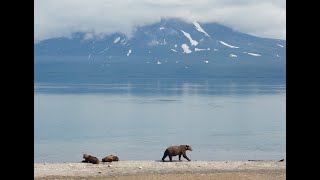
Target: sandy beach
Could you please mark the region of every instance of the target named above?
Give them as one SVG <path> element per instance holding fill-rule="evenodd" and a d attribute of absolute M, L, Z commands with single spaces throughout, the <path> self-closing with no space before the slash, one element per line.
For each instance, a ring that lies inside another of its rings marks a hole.
<path fill-rule="evenodd" d="M 144 179 L 158 180 L 163 179 L 208 179 L 269 179 L 278 180 L 286 179 L 286 161 L 280 162 L 275 160 L 265 161 L 201 161 L 193 160 L 189 162 L 185 161 L 180 162 L 176 161 L 171 162 L 151 161 L 130 161 L 106 162 L 98 164 L 84 163 L 34 163 L 34 178 L 37 179 L 103 179 L 115 179 L 120 180 L 129 179 L 133 180 Z"/>

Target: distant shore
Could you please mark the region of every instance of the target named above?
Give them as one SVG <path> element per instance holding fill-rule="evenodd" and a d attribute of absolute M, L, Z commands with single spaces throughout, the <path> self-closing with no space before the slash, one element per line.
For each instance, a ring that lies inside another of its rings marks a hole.
<path fill-rule="evenodd" d="M 39 180 L 42 179 L 95 179 L 127 179 L 131 180 L 146 179 L 156 180 L 165 179 L 210 179 L 286 179 L 286 161 L 281 162 L 272 160 L 254 161 L 200 161 L 194 160 L 189 162 L 185 161 L 180 162 L 176 161 L 172 162 L 150 161 L 122 161 L 107 163 L 107 162 L 98 164 L 84 163 L 34 163 L 34 178 Z"/>

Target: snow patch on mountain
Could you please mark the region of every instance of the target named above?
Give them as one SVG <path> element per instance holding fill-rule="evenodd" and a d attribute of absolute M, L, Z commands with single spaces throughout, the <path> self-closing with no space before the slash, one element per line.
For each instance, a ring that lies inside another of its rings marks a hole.
<path fill-rule="evenodd" d="M 193 51 L 190 50 L 188 45 L 184 44 L 181 45 L 181 46 L 183 50 L 183 53 L 190 53 Z"/>
<path fill-rule="evenodd" d="M 171 49 L 172 51 L 177 52 L 175 49 Z"/>
<path fill-rule="evenodd" d="M 230 54 L 229 57 L 233 58 L 238 56 L 234 54 Z"/>
<path fill-rule="evenodd" d="M 161 65 L 159 64 L 162 64 L 158 59 L 157 64 Z"/>
<path fill-rule="evenodd" d="M 218 41 L 225 46 L 232 48 L 238 48 L 240 47 L 233 46 L 222 41 Z"/>
<path fill-rule="evenodd" d="M 114 43 L 116 43 L 122 38 L 118 37 L 114 40 Z"/>
<path fill-rule="evenodd" d="M 195 51 L 205 51 L 207 49 L 203 49 L 195 48 Z"/>
<path fill-rule="evenodd" d="M 132 51 L 130 50 L 132 49 L 130 49 L 127 54 L 128 57 Z"/>
<path fill-rule="evenodd" d="M 285 46 L 278 44 L 277 45 L 283 48 Z"/>
<path fill-rule="evenodd" d="M 204 30 L 200 25 L 199 23 L 195 22 L 192 23 L 195 25 L 196 30 L 198 30 L 198 31 L 203 33 L 207 36 L 210 37 L 210 34 L 209 36 L 205 30 L 204 32 Z"/>
<path fill-rule="evenodd" d="M 99 54 L 100 54 L 108 50 L 109 48 L 108 46 L 107 48 L 100 52 Z"/>
<path fill-rule="evenodd" d="M 262 56 L 260 54 L 250 53 L 246 53 L 253 56 Z"/>
<path fill-rule="evenodd" d="M 189 40 L 192 46 L 195 46 L 199 43 L 195 40 L 193 40 L 189 33 L 185 32 L 182 30 L 181 30 L 183 33 Z"/>
<path fill-rule="evenodd" d="M 158 28 L 161 30 L 166 29 L 163 27 Z"/>

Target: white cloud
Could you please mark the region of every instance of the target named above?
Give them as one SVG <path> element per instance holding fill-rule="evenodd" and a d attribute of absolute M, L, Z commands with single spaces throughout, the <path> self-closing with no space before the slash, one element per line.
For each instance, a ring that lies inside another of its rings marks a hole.
<path fill-rule="evenodd" d="M 191 23 L 194 21 L 201 23 L 212 22 L 217 22 L 228 26 L 238 31 L 262 37 L 285 39 L 286 29 L 286 0 L 188 0 L 163 0 L 159 1 L 151 0 L 64 0 L 35 0 L 34 15 L 35 41 L 38 41 L 54 37 L 67 36 L 74 32 L 85 32 L 100 36 L 116 32 L 124 33 L 130 36 L 135 27 L 157 22 L 162 18 L 174 17 L 175 18 L 181 18 Z"/>

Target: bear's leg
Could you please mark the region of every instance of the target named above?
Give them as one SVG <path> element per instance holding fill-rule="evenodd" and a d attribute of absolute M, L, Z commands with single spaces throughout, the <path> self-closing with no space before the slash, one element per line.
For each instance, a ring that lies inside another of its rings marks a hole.
<path fill-rule="evenodd" d="M 181 161 L 181 154 L 179 154 L 179 161 Z"/>
<path fill-rule="evenodd" d="M 162 160 L 164 163 L 164 160 L 167 156 L 167 152 L 165 152 L 163 156 Z"/>
<path fill-rule="evenodd" d="M 184 153 L 183 157 L 189 161 L 191 161 Z"/>
<path fill-rule="evenodd" d="M 169 158 L 172 163 L 172 157 L 169 153 Z"/>

